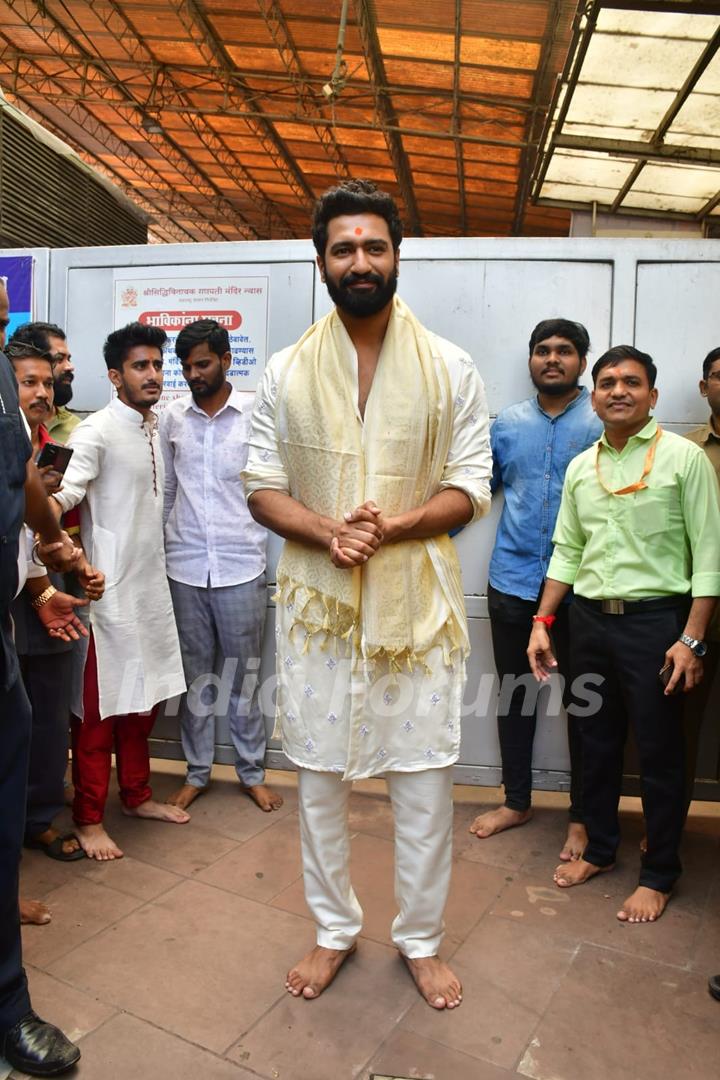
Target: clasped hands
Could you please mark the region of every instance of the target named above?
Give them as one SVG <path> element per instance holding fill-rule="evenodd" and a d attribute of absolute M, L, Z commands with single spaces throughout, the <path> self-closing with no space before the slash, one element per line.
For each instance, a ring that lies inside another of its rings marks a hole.
<path fill-rule="evenodd" d="M 391 520 L 385 517 L 380 509 L 371 499 L 354 510 L 346 513 L 343 521 L 335 524 L 329 550 L 331 560 L 337 568 L 350 569 L 362 565 L 375 554 L 382 544 L 388 542 L 393 538 Z"/>

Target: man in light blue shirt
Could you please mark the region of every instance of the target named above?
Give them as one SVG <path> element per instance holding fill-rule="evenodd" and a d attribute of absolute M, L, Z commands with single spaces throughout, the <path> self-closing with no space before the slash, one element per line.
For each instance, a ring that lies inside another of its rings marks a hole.
<path fill-rule="evenodd" d="M 579 386 L 590 344 L 586 327 L 564 318 L 544 320 L 533 329 L 529 344 L 529 373 L 537 394 L 500 412 L 492 427 L 493 489 L 504 488 L 504 504 L 489 569 L 488 604 L 495 662 L 501 686 L 498 702 L 498 726 L 506 800 L 504 806 L 476 817 L 470 829 L 480 840 L 531 819 L 532 759 L 537 699 L 526 701 L 527 639 L 552 553 L 552 535 L 560 503 L 565 472 L 570 461 L 599 437 L 603 426 L 593 411 L 588 390 Z M 587 841 L 580 799 L 580 740 L 570 717 L 568 727 L 571 764 L 571 801 L 568 834 L 560 858 L 567 861 L 579 858 Z M 553 632 L 561 672 L 567 670 L 567 605 L 558 613 Z M 566 707 L 571 701 L 568 686 L 563 696 Z"/>
<path fill-rule="evenodd" d="M 185 784 L 167 800 L 184 809 L 208 786 L 214 756 L 216 720 L 225 727 L 234 747 L 237 775 L 246 793 L 266 812 L 280 808 L 283 799 L 265 784 L 264 760 L 267 736 L 258 700 L 257 688 L 266 603 L 266 530 L 249 515 L 240 474 L 247 460 L 252 400 L 234 390 L 226 376 L 232 360 L 228 332 L 212 319 L 201 319 L 187 325 L 178 336 L 175 348 L 191 392 L 173 402 L 160 417 L 160 432 L 165 468 L 164 517 L 167 570 L 188 688 L 180 706 L 181 736 L 188 767 Z"/>

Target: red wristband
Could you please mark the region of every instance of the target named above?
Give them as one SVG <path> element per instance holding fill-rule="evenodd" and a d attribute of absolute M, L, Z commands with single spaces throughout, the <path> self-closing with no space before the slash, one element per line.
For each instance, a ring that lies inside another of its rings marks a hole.
<path fill-rule="evenodd" d="M 532 618 L 533 622 L 538 622 L 543 623 L 549 630 L 556 620 L 556 615 L 549 615 L 545 616 L 539 615 L 534 615 Z"/>

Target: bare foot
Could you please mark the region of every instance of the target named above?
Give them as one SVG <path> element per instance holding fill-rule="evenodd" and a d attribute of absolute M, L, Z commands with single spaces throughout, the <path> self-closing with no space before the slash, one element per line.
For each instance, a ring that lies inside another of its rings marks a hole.
<path fill-rule="evenodd" d="M 576 861 L 581 858 L 588 841 L 588 835 L 585 826 L 580 823 L 571 822 L 568 827 L 568 831 L 565 843 L 559 857 L 564 862 Z"/>
<path fill-rule="evenodd" d="M 185 810 L 191 805 L 194 800 L 205 792 L 206 788 L 186 783 L 180 788 L 174 792 L 166 799 L 166 803 Z"/>
<path fill-rule="evenodd" d="M 570 887 L 584 883 L 597 874 L 608 872 L 614 868 L 614 864 L 603 867 L 597 866 L 587 861 L 582 857 L 573 862 L 562 864 L 556 868 L 553 877 L 554 883 L 560 887 Z"/>
<path fill-rule="evenodd" d="M 518 811 L 504 806 L 477 816 L 468 830 L 480 839 L 486 838 L 510 828 L 524 824 L 532 818 L 532 810 Z"/>
<path fill-rule="evenodd" d="M 50 911 L 46 905 L 39 901 L 20 898 L 19 902 L 20 918 L 21 924 L 45 925 L 51 921 L 51 915 Z"/>
<path fill-rule="evenodd" d="M 279 809 L 283 804 L 283 798 L 269 787 L 265 784 L 249 786 L 241 785 L 241 790 L 247 794 L 256 804 L 259 808 L 265 812 L 269 812 Z"/>
<path fill-rule="evenodd" d="M 617 914 L 617 918 L 621 921 L 632 923 L 644 923 L 656 921 L 662 914 L 670 898 L 670 893 L 665 893 L 642 886 L 638 886 L 631 896 L 626 899 L 621 909 Z"/>
<path fill-rule="evenodd" d="M 75 825 L 75 832 L 87 857 L 102 861 L 118 859 L 123 857 L 123 853 L 106 832 L 102 824 L 94 824 L 90 825 Z"/>
<path fill-rule="evenodd" d="M 287 991 L 295 997 L 302 996 L 307 999 L 313 999 L 319 996 L 331 983 L 345 960 L 356 952 L 356 946 L 354 943 L 348 950 L 338 950 L 317 946 L 292 969 L 288 973 L 285 985 Z"/>
<path fill-rule="evenodd" d="M 149 799 L 133 808 L 122 806 L 123 813 L 128 816 L 165 821 L 182 824 L 190 821 L 190 816 L 183 808 L 165 803 L 160 803 L 152 799 Z"/>
<path fill-rule="evenodd" d="M 439 1010 L 456 1008 L 462 1003 L 462 986 L 452 971 L 437 955 L 418 959 L 411 959 L 401 954 L 422 997 L 434 1008 Z"/>

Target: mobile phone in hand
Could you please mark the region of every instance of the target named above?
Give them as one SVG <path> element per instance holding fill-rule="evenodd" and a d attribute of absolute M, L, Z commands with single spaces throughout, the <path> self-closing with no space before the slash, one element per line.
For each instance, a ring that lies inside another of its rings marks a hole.
<path fill-rule="evenodd" d="M 674 665 L 671 663 L 666 663 L 661 669 L 658 674 L 660 681 L 664 688 L 667 688 L 674 671 Z M 671 693 L 674 694 L 678 693 L 684 689 L 685 677 L 683 673 L 673 689 Z"/>
<path fill-rule="evenodd" d="M 53 470 L 63 475 L 66 470 L 74 451 L 72 448 L 52 442 L 48 442 L 43 447 L 36 459 L 36 464 L 38 468 L 42 468 L 46 466 L 51 466 Z"/>

